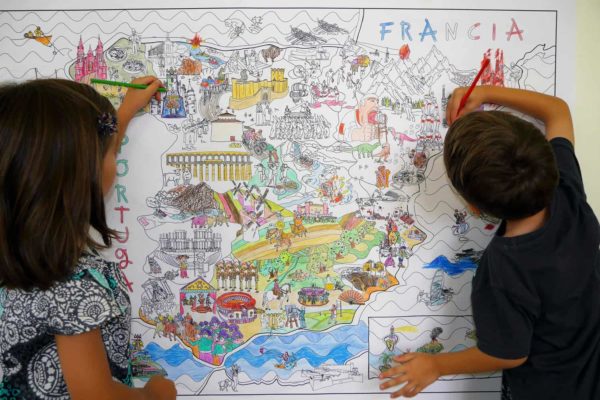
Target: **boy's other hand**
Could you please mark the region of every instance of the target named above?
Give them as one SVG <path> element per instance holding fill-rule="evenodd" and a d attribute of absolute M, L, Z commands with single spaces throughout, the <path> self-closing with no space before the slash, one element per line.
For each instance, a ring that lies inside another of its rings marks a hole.
<path fill-rule="evenodd" d="M 478 109 L 485 101 L 483 93 L 484 88 L 480 87 L 476 87 L 468 98 L 466 103 L 458 115 L 457 115 L 460 104 L 463 97 L 467 92 L 469 88 L 467 87 L 460 87 L 455 89 L 451 95 L 447 105 L 446 114 L 446 120 L 449 125 L 453 123 L 459 118 L 464 115 Z"/>
<path fill-rule="evenodd" d="M 401 363 L 380 374 L 379 379 L 389 379 L 380 385 L 380 389 L 384 390 L 404 383 L 404 386 L 391 394 L 392 398 L 401 397 L 413 397 L 439 378 L 441 376 L 434 356 L 429 354 L 421 353 L 406 353 L 406 354 L 394 357 L 394 361 Z"/>
<path fill-rule="evenodd" d="M 158 100 L 160 100 L 160 92 L 157 91 L 159 87 L 163 86 L 162 82 L 156 76 L 146 76 L 135 79 L 130 83 L 148 85 L 147 89 L 142 89 L 128 88 L 127 92 L 119 109 L 120 113 L 124 112 L 133 116 L 136 112 L 145 107 L 153 96 Z"/>
<path fill-rule="evenodd" d="M 160 375 L 153 375 L 146 384 L 143 389 L 146 395 L 149 400 L 175 400 L 177 395 L 174 383 L 171 380 L 167 379 Z"/>

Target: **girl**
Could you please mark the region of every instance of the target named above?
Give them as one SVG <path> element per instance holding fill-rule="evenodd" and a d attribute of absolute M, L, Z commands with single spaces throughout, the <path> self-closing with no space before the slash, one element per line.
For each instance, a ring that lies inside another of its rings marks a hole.
<path fill-rule="evenodd" d="M 111 188 L 116 172 L 116 155 L 128 124 L 138 110 L 146 105 L 162 83 L 155 77 L 144 77 L 133 82 L 150 85 L 147 89 L 128 91 L 117 114 L 108 100 L 86 85 L 64 80 L 40 80 L 0 87 L 0 266 L 0 392 L 2 398 L 51 399 L 175 399 L 174 382 L 155 376 L 141 389 L 130 388 L 131 378 L 129 359 L 130 305 L 117 264 L 103 260 L 95 250 L 108 247 L 118 234 L 106 224 L 103 197 Z"/>

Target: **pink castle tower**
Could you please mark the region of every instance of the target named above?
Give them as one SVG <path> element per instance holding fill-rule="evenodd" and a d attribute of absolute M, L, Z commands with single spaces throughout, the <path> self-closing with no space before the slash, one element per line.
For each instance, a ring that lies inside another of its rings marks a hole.
<path fill-rule="evenodd" d="M 95 67 L 96 77 L 100 79 L 106 79 L 107 75 L 107 66 L 103 54 L 103 44 L 98 36 L 98 43 L 96 49 L 96 60 Z"/>
<path fill-rule="evenodd" d="M 492 78 L 491 61 L 485 69 L 481 77 L 481 85 L 488 85 L 492 84 Z M 482 64 L 487 59 L 491 59 L 491 49 L 488 49 L 484 55 L 482 62 Z"/>
<path fill-rule="evenodd" d="M 83 60 L 84 58 L 84 46 L 81 38 L 80 36 L 80 41 L 77 47 L 77 57 L 75 65 L 75 80 L 79 82 L 80 81 L 81 81 L 83 76 L 84 76 L 83 70 L 84 64 Z"/>
<path fill-rule="evenodd" d="M 75 80 L 79 82 L 89 82 L 90 77 L 95 77 L 101 79 L 106 79 L 107 75 L 107 66 L 103 54 L 103 45 L 99 37 L 95 53 L 95 55 L 90 46 L 86 55 L 84 52 L 84 46 L 81 37 L 77 49 L 77 57 L 75 65 Z"/>
<path fill-rule="evenodd" d="M 493 86 L 499 86 L 504 87 L 504 63 L 503 50 L 496 49 L 495 56 L 495 70 L 493 78 Z"/>
<path fill-rule="evenodd" d="M 492 69 L 491 62 L 491 49 L 488 49 L 484 54 L 482 61 L 482 65 L 487 58 L 490 62 L 484 71 L 481 78 L 481 85 L 504 86 L 504 57 L 503 50 L 499 49 L 496 49 L 495 54 L 495 64 Z"/>
<path fill-rule="evenodd" d="M 95 58 L 91 49 L 91 46 L 89 46 L 84 65 L 84 72 L 85 76 L 89 75 L 90 73 L 94 72 L 95 68 Z"/>

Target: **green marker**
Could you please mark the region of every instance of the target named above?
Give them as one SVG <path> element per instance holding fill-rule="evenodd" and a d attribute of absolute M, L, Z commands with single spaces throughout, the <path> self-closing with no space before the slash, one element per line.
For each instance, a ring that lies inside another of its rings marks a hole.
<path fill-rule="evenodd" d="M 138 89 L 145 89 L 149 86 L 148 85 L 123 82 L 106 80 L 92 78 L 90 83 L 105 84 L 105 85 L 118 86 Z M 163 87 L 159 87 L 157 90 L 158 92 L 165 93 L 167 92 L 167 89 Z"/>

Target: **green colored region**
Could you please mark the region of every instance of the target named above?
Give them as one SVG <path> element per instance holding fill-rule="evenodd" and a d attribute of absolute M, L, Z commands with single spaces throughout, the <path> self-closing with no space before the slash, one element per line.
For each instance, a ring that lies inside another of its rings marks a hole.
<path fill-rule="evenodd" d="M 107 52 L 114 48 L 119 48 L 127 51 L 127 56 L 124 60 L 118 61 L 112 61 L 107 57 L 105 57 L 109 71 L 111 67 L 115 68 L 118 76 L 113 79 L 111 76 L 111 80 L 116 80 L 128 82 L 137 77 L 147 75 L 156 75 L 156 73 L 153 69 L 152 63 L 145 58 L 146 50 L 146 44 L 140 44 L 136 54 L 131 54 L 131 42 L 126 38 L 121 38 L 111 45 L 106 51 Z M 129 61 L 140 61 L 145 67 L 145 71 L 130 73 L 124 70 L 124 65 Z"/>
<path fill-rule="evenodd" d="M 375 149 L 381 145 L 378 143 L 374 143 L 372 144 L 368 143 L 364 143 L 353 147 L 353 151 L 355 151 L 358 153 L 360 158 L 368 156 L 371 157 Z"/>
<path fill-rule="evenodd" d="M 437 342 L 430 342 L 420 347 L 415 351 L 419 352 L 432 354 L 436 354 L 440 352 L 444 349 L 444 347 L 441 343 Z"/>
<path fill-rule="evenodd" d="M 356 310 L 352 309 L 337 311 L 337 317 L 335 320 L 331 320 L 329 310 L 326 310 L 319 312 L 306 313 L 305 315 L 307 330 L 316 331 L 320 331 L 328 328 L 336 324 L 348 324 L 352 322 Z"/>
<path fill-rule="evenodd" d="M 474 341 L 478 341 L 477 340 L 476 330 L 475 329 L 471 329 L 466 332 L 465 337 L 470 339 Z"/>
<path fill-rule="evenodd" d="M 373 240 L 369 240 L 365 241 L 363 238 L 363 242 L 368 246 L 361 251 L 357 246 L 349 248 L 349 254 L 353 255 L 358 259 L 363 259 L 367 257 L 373 247 L 379 246 L 385 237 L 385 233 L 381 231 L 374 231 L 368 232 L 373 236 Z"/>
<path fill-rule="evenodd" d="M 384 233 L 375 229 L 365 222 L 350 230 L 344 231 L 338 240 L 332 243 L 312 247 L 293 253 L 282 251 L 277 258 L 263 261 L 259 263 L 259 273 L 263 276 L 270 276 L 276 271 L 280 284 L 289 283 L 295 292 L 304 287 L 323 287 L 328 279 L 339 288 L 343 286 L 339 277 L 333 270 L 334 266 L 344 262 L 339 256 L 343 257 L 351 255 L 357 260 L 366 258 L 372 248 L 378 246 L 384 238 Z M 264 290 L 272 290 L 273 282 L 269 282 Z"/>
<path fill-rule="evenodd" d="M 391 352 L 384 352 L 380 357 L 380 362 L 379 371 L 384 372 L 392 367 L 393 358 L 397 355 Z"/>

